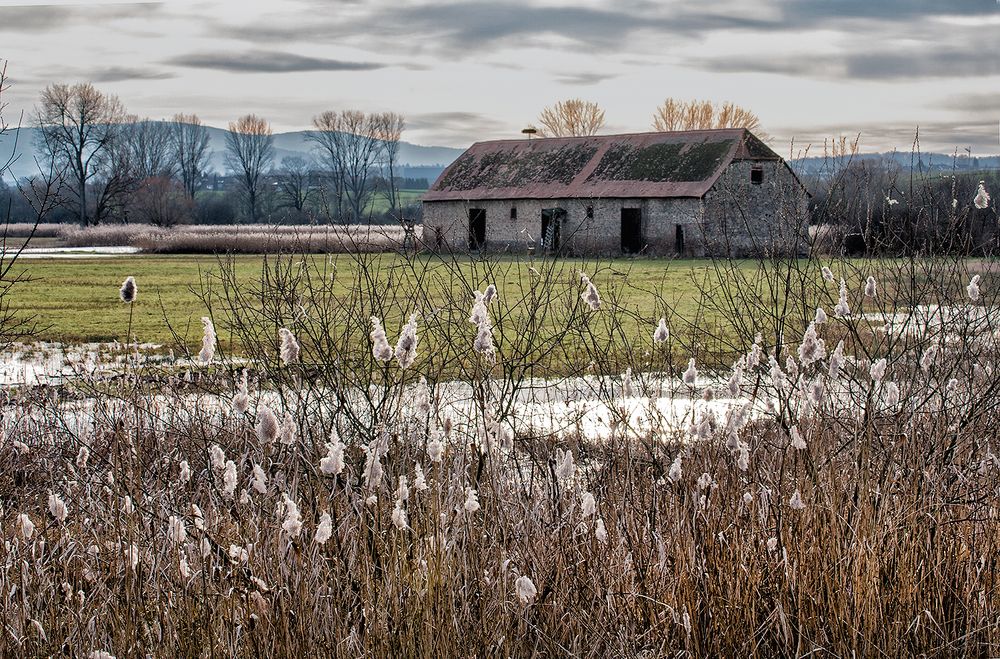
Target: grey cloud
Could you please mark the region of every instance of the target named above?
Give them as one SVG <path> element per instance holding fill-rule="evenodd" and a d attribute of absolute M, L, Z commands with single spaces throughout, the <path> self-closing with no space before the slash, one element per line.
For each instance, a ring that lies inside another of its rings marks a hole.
<path fill-rule="evenodd" d="M 928 47 L 919 51 L 875 51 L 832 56 L 822 56 L 805 53 L 789 56 L 753 55 L 738 55 L 714 58 L 695 58 L 687 61 L 702 70 L 725 73 L 771 73 L 827 79 L 892 80 L 944 77 L 950 78 L 998 75 L 1000 71 L 1000 59 L 990 50 L 971 48 L 967 50 Z"/>
<path fill-rule="evenodd" d="M 568 85 L 578 85 L 583 86 L 596 84 L 616 77 L 616 74 L 604 74 L 592 72 L 581 72 L 577 73 L 564 74 L 555 76 L 557 81 Z"/>
<path fill-rule="evenodd" d="M 89 25 L 98 22 L 103 23 L 123 18 L 144 17 L 160 10 L 160 3 L 133 3 L 135 4 L 74 6 L 58 5 L 14 6 L 0 6 L 0 32 L 33 32 L 42 33 L 77 24 Z"/>
<path fill-rule="evenodd" d="M 304 56 L 284 52 L 251 51 L 242 53 L 230 53 L 216 52 L 192 53 L 167 60 L 167 64 L 185 67 L 219 70 L 234 73 L 277 73 L 331 71 L 364 71 L 384 68 L 385 65 L 371 62 L 356 62 Z"/>
<path fill-rule="evenodd" d="M 552 34 L 593 50 L 619 51 L 630 36 L 644 30 L 669 33 L 678 38 L 697 38 L 702 31 L 727 28 L 762 28 L 770 25 L 767 21 L 730 14 L 693 13 L 685 11 L 667 14 L 654 3 L 621 2 L 612 9 L 540 6 L 514 0 L 487 3 L 433 3 L 415 6 L 382 8 L 360 18 L 341 19 L 332 7 L 326 16 L 319 9 L 306 26 L 299 22 L 282 25 L 252 26 L 215 25 L 212 30 L 233 38 L 259 42 L 284 43 L 293 38 L 318 43 L 334 43 L 362 35 L 366 44 L 391 42 L 395 48 L 408 47 L 418 50 L 440 50 L 455 55 L 481 56 L 500 45 L 511 46 L 545 45 Z"/>
<path fill-rule="evenodd" d="M 991 114 L 996 117 L 1000 115 L 1000 93 L 984 93 L 982 94 L 963 94 L 946 98 L 936 104 L 938 108 L 979 115 L 986 113 Z"/>
<path fill-rule="evenodd" d="M 118 82 L 132 80 L 158 80 L 174 78 L 177 75 L 171 73 L 144 68 L 132 67 L 111 67 L 94 72 L 89 78 L 93 81 L 103 83 Z"/>

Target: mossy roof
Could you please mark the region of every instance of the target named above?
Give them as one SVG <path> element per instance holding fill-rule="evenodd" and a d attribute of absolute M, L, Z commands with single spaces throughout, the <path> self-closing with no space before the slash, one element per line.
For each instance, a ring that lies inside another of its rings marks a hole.
<path fill-rule="evenodd" d="M 741 129 L 628 134 L 623 135 L 490 141 L 476 143 L 446 169 L 423 197 L 424 201 L 552 198 L 575 197 L 597 198 L 620 197 L 703 197 L 733 160 L 780 160 L 779 156 L 748 131 Z"/>

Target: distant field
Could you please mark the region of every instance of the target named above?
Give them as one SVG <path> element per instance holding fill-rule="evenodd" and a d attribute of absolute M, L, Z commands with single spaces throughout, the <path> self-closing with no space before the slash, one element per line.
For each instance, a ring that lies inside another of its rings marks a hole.
<path fill-rule="evenodd" d="M 201 337 L 200 318 L 204 312 L 194 292 L 202 276 L 219 270 L 219 262 L 215 256 L 174 256 L 143 255 L 111 258 L 28 260 L 22 262 L 24 272 L 32 279 L 16 289 L 11 300 L 13 308 L 25 314 L 33 314 L 40 325 L 38 340 L 74 343 L 124 340 L 129 310 L 118 298 L 118 288 L 126 276 L 134 276 L 138 282 L 139 296 L 133 320 L 134 336 L 138 341 L 169 345 L 171 338 L 165 318 L 186 338 L 193 349 Z M 701 260 L 638 259 L 604 262 L 594 281 L 606 289 L 625 280 L 638 291 L 665 290 L 679 301 L 679 310 L 693 312 L 695 292 L 692 275 L 707 273 L 709 263 Z M 239 281 L 249 283 L 259 278 L 263 256 L 242 256 L 235 259 Z M 635 293 L 627 303 L 640 316 L 655 324 L 655 299 L 652 294 Z M 502 296 L 505 288 L 528 285 L 530 263 L 525 262 L 512 271 L 520 276 L 496 282 Z M 304 257 L 336 259 L 345 288 L 352 279 L 354 262 L 348 257 Z M 593 267 L 594 263 L 567 259 L 562 262 L 567 277 L 574 277 L 577 269 Z M 379 257 L 379 270 L 384 272 L 403 261 L 402 257 L 387 254 Z M 432 263 L 433 257 L 422 257 L 424 263 Z M 651 331 L 651 327 L 643 327 L 641 332 Z"/>

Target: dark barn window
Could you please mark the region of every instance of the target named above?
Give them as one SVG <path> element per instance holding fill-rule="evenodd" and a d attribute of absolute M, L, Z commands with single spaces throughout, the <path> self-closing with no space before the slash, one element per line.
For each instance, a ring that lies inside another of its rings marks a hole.
<path fill-rule="evenodd" d="M 486 209 L 469 209 L 469 250 L 478 250 L 485 246 L 486 238 Z"/>
<path fill-rule="evenodd" d="M 623 208 L 621 211 L 621 251 L 625 254 L 634 254 L 638 253 L 643 249 L 644 245 L 642 237 L 642 224 L 641 209 L 635 208 Z"/>
<path fill-rule="evenodd" d="M 586 209 L 586 219 L 590 220 L 594 219 L 594 210 L 593 206 L 587 206 Z"/>
<path fill-rule="evenodd" d="M 510 212 L 510 220 L 512 221 L 516 221 L 517 219 L 517 208 L 515 207 L 511 207 Z"/>
<path fill-rule="evenodd" d="M 763 167 L 756 166 L 751 169 L 751 183 L 755 185 L 759 185 L 763 183 Z"/>
<path fill-rule="evenodd" d="M 679 225 L 676 225 L 675 232 L 675 250 L 677 254 L 683 254 L 685 246 L 684 233 L 683 226 Z"/>

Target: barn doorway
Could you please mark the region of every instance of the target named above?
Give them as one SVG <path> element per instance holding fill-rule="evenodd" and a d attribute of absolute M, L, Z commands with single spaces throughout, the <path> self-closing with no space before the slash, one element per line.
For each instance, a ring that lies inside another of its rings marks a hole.
<path fill-rule="evenodd" d="M 683 254 L 685 249 L 685 243 L 683 225 L 676 225 L 675 232 L 675 250 L 677 254 Z"/>
<path fill-rule="evenodd" d="M 623 208 L 621 211 L 621 251 L 625 254 L 637 254 L 643 249 L 644 245 L 642 233 L 641 209 L 635 208 Z"/>
<path fill-rule="evenodd" d="M 469 250 L 479 250 L 484 247 L 486 240 L 486 210 L 475 208 L 469 210 Z"/>
<path fill-rule="evenodd" d="M 553 208 L 551 209 L 542 209 L 541 214 L 541 235 L 542 247 L 545 252 L 554 253 L 560 249 L 561 230 L 567 215 L 566 211 L 561 208 Z"/>

